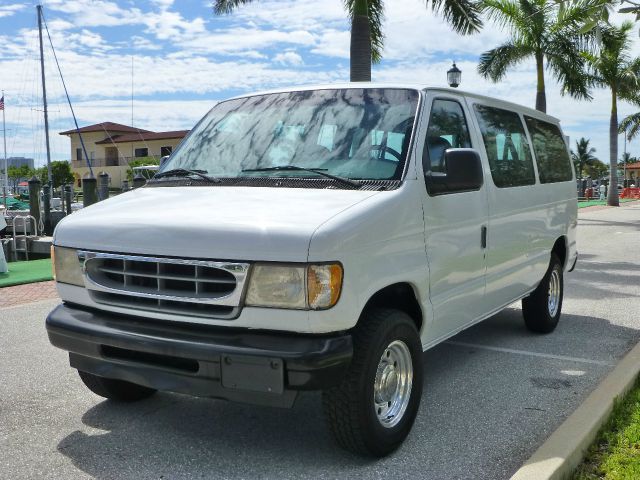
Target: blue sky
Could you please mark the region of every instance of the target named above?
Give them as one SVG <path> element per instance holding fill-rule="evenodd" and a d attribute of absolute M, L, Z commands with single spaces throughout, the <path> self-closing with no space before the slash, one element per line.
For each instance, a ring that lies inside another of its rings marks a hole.
<path fill-rule="evenodd" d="M 134 126 L 157 131 L 190 128 L 218 100 L 246 92 L 289 85 L 325 83 L 348 80 L 349 25 L 341 0 L 265 0 L 222 17 L 214 17 L 209 0 L 43 0 L 47 24 L 81 125 L 105 121 L 132 124 L 132 89 Z M 479 35 L 460 37 L 418 0 L 388 0 L 385 15 L 385 48 L 383 61 L 374 67 L 373 80 L 385 82 L 413 82 L 443 87 L 446 83 L 446 72 L 454 59 L 463 72 L 462 89 L 533 106 L 535 98 L 535 73 L 532 61 L 519 65 L 504 82 L 495 85 L 480 78 L 475 71 L 480 53 L 501 43 L 507 35 L 490 22 Z M 44 142 L 37 44 L 36 1 L 0 0 L 0 88 L 5 90 L 8 155 L 34 156 L 38 165 L 44 162 Z M 573 144 L 578 137 L 589 137 L 600 158 L 608 163 L 608 130 L 610 98 L 606 91 L 594 91 L 594 102 L 577 102 L 559 95 L 558 85 L 547 75 L 548 113 L 559 117 Z M 53 159 L 69 159 L 69 140 L 57 134 L 74 126 L 48 46 L 45 51 Z M 640 155 L 640 140 L 627 145 L 632 155 Z M 629 105 L 620 105 L 620 117 L 635 110 Z M 635 54 L 640 56 L 640 42 L 636 38 Z M 625 17 L 614 15 L 616 22 Z"/>

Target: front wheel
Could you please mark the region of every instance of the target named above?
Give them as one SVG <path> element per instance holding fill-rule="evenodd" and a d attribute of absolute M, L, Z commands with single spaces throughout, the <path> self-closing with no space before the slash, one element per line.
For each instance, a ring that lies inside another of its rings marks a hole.
<path fill-rule="evenodd" d="M 549 268 L 536 290 L 528 297 L 522 299 L 522 311 L 526 327 L 531 331 L 538 333 L 550 333 L 555 329 L 559 321 L 562 306 L 563 296 L 563 277 L 562 264 L 559 258 L 552 252 Z"/>
<path fill-rule="evenodd" d="M 144 399 L 154 394 L 156 390 L 147 387 L 120 380 L 106 378 L 78 370 L 81 379 L 87 388 L 97 395 L 116 401 L 125 402 L 132 402 Z"/>
<path fill-rule="evenodd" d="M 366 313 L 353 333 L 354 353 L 351 364 L 340 385 L 323 391 L 323 408 L 330 431 L 340 446 L 356 453 L 381 457 L 387 455 L 399 447 L 411 430 L 419 407 L 422 390 L 423 369 L 422 360 L 422 349 L 417 330 L 411 318 L 404 312 L 385 309 L 377 309 Z"/>

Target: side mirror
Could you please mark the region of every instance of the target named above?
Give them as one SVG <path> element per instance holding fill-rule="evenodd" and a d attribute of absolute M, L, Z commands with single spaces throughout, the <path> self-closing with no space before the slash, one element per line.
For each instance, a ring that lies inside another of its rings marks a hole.
<path fill-rule="evenodd" d="M 171 156 L 167 155 L 162 157 L 161 158 L 159 164 L 159 168 L 162 168 L 163 166 L 167 161 L 170 157 Z"/>
<path fill-rule="evenodd" d="M 446 173 L 436 172 L 429 172 L 425 174 L 425 179 L 429 193 L 433 195 L 477 190 L 483 185 L 483 173 L 481 160 L 479 154 L 475 150 L 467 148 L 460 148 L 456 149 L 446 149 L 444 156 L 445 169 Z"/>

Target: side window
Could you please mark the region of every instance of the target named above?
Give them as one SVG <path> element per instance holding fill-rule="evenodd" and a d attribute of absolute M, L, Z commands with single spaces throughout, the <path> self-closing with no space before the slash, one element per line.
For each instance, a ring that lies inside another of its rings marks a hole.
<path fill-rule="evenodd" d="M 549 183 L 567 181 L 572 180 L 573 176 L 568 152 L 560 130 L 557 126 L 550 123 L 525 116 L 525 121 L 531 137 L 537 162 L 539 175 L 541 183 Z"/>
<path fill-rule="evenodd" d="M 160 150 L 160 156 L 162 157 L 166 156 L 171 155 L 172 151 L 172 146 L 162 146 Z"/>
<path fill-rule="evenodd" d="M 474 107 L 482 135 L 494 183 L 497 187 L 503 188 L 535 184 L 535 175 L 531 153 L 522 122 L 518 114 L 512 111 L 476 104 Z"/>
<path fill-rule="evenodd" d="M 136 148 L 134 151 L 134 155 L 136 158 L 143 157 L 147 157 L 148 155 L 148 148 Z"/>
<path fill-rule="evenodd" d="M 467 123 L 461 105 L 455 100 L 435 99 L 432 105 L 422 159 L 424 171 L 445 172 L 444 157 L 445 151 L 450 148 L 471 148 L 471 143 Z"/>

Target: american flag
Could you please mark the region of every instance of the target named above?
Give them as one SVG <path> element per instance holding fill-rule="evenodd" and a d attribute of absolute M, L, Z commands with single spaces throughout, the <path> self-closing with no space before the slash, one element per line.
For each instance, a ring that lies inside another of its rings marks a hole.
<path fill-rule="evenodd" d="M 0 110 L 4 110 L 4 94 L 0 99 Z"/>

